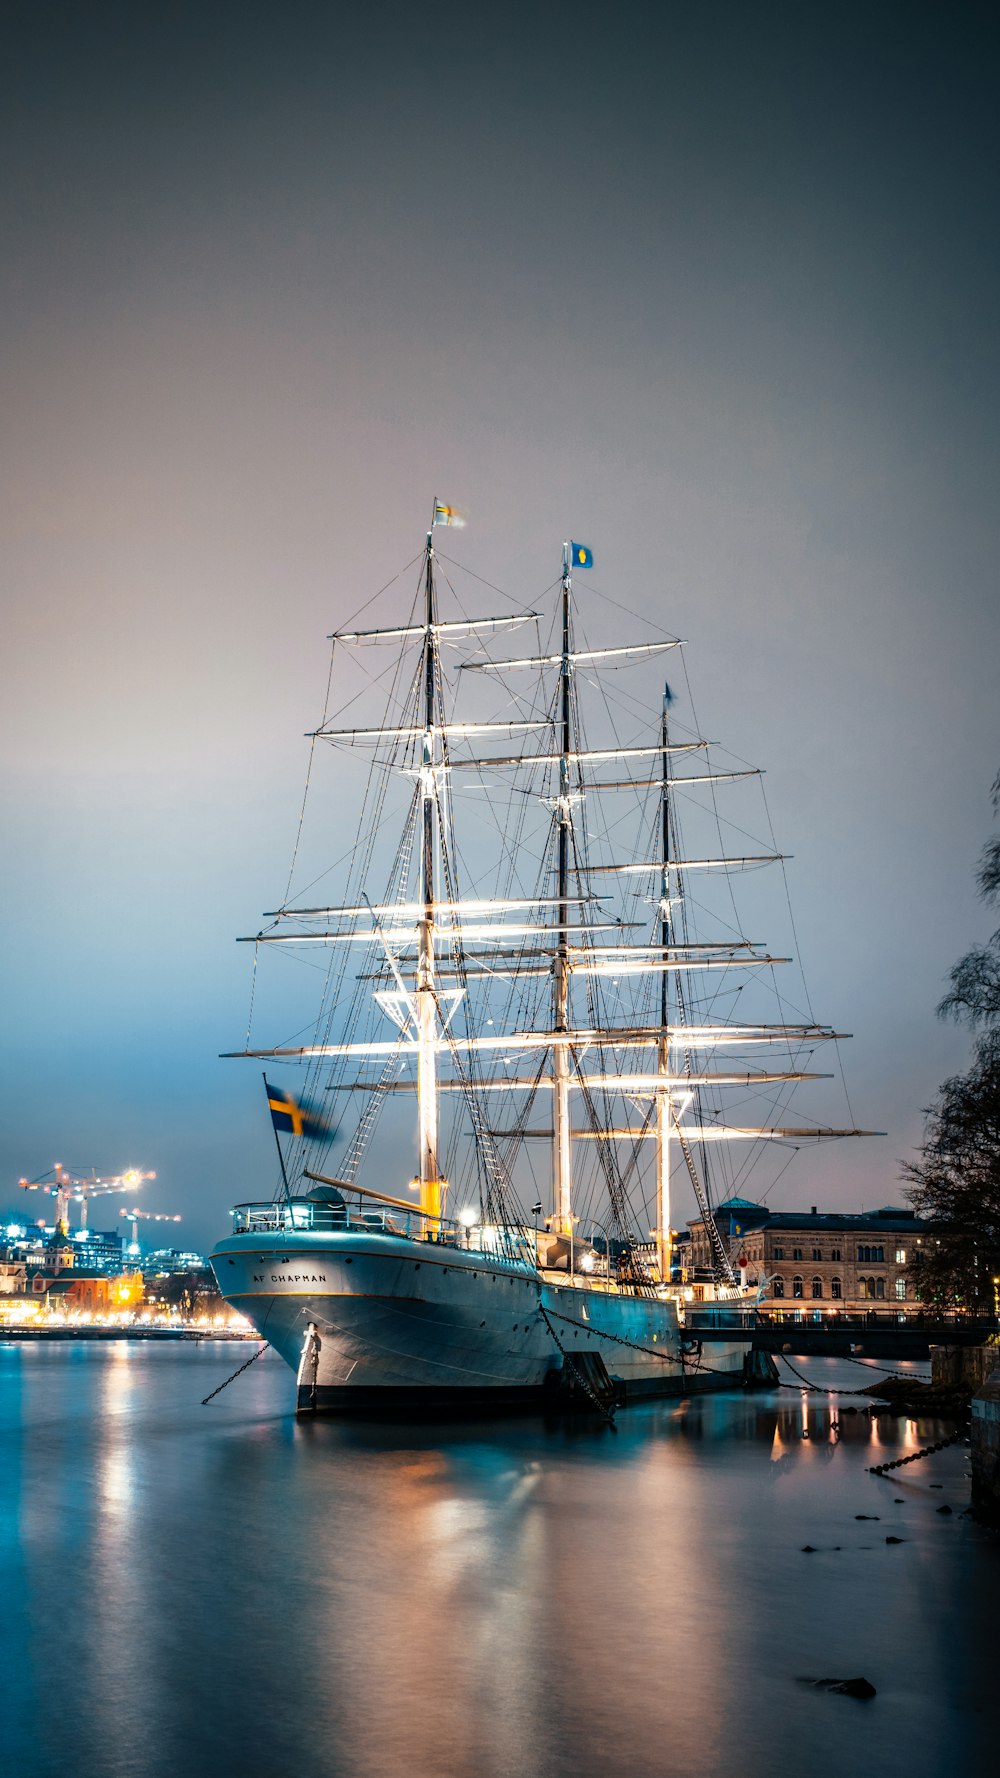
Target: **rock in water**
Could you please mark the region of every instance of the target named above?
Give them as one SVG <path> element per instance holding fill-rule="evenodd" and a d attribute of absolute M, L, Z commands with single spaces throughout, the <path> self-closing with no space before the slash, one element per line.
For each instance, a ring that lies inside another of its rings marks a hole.
<path fill-rule="evenodd" d="M 950 1515 L 952 1511 L 951 1507 L 946 1503 L 936 1509 L 939 1514 L 943 1514 Z"/>
<path fill-rule="evenodd" d="M 892 1535 L 888 1535 L 885 1539 L 886 1544 L 891 1545 L 896 1545 L 907 1541 L 899 1537 Z"/>
<path fill-rule="evenodd" d="M 858 1677 L 844 1680 L 830 1679 L 820 1679 L 812 1682 L 818 1687 L 837 1694 L 863 1699 L 867 1699 L 876 1696 L 876 1689 L 865 1677 Z"/>
<path fill-rule="evenodd" d="M 807 1545 L 802 1547 L 801 1553 L 815 1553 L 815 1546 Z"/>

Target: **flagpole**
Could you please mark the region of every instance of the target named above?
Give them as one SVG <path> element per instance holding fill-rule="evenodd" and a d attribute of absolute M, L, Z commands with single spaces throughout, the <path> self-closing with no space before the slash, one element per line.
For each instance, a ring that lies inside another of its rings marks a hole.
<path fill-rule="evenodd" d="M 282 1177 L 284 1184 L 287 1202 L 291 1202 L 291 1192 L 277 1130 L 272 1118 L 272 1128 L 276 1145 Z M 262 1079 L 264 1080 L 266 1097 L 270 1098 L 267 1089 L 266 1074 L 262 1072 Z"/>

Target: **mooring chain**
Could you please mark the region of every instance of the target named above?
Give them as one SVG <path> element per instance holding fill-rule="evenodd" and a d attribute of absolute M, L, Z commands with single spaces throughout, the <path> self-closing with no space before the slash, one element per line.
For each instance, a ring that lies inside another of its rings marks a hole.
<path fill-rule="evenodd" d="M 967 1430 L 963 1427 L 946 1439 L 939 1441 L 901 1458 L 867 1468 L 867 1473 L 874 1475 L 882 1475 L 931 1454 L 935 1454 L 965 1439 Z"/>
<path fill-rule="evenodd" d="M 265 1340 L 255 1353 L 204 1399 L 201 1405 L 206 1405 L 267 1351 L 270 1344 Z"/>
<path fill-rule="evenodd" d="M 569 1352 L 563 1345 L 551 1321 L 549 1311 L 539 1302 L 539 1312 L 545 1321 L 554 1340 L 566 1363 L 571 1366 L 576 1379 L 595 1406 L 604 1416 L 610 1426 L 615 1427 L 614 1411 L 602 1403 L 583 1372 L 575 1363 L 576 1355 Z"/>
<path fill-rule="evenodd" d="M 871 1400 L 867 1390 L 853 1389 L 824 1386 L 813 1383 L 800 1371 L 796 1368 L 784 1354 L 778 1354 L 782 1361 L 793 1374 L 801 1380 L 799 1384 L 779 1383 L 779 1387 L 796 1390 L 804 1388 L 811 1392 L 824 1394 L 830 1396 L 839 1396 L 843 1395 L 861 1397 Z M 910 1377 L 903 1381 L 914 1381 Z"/>
<path fill-rule="evenodd" d="M 707 1365 L 700 1359 L 690 1359 L 681 1351 L 675 1355 L 671 1351 L 644 1346 L 605 1330 L 595 1330 L 592 1326 L 576 1321 L 554 1310 L 548 1311 L 542 1311 L 546 1318 L 551 1314 L 570 1325 L 603 1340 L 607 1339 L 634 1351 L 653 1357 L 665 1363 L 679 1362 L 684 1366 L 690 1364 L 692 1368 L 731 1379 L 733 1374 Z M 559 1342 L 554 1329 L 550 1329 L 558 1344 Z"/>

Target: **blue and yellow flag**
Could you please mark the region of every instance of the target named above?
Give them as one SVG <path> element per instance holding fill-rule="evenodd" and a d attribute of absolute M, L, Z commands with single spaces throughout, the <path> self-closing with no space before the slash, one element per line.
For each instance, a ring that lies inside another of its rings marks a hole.
<path fill-rule="evenodd" d="M 329 1134 L 320 1114 L 306 1102 L 298 1102 L 285 1090 L 273 1086 L 265 1081 L 265 1085 L 273 1126 L 276 1132 L 311 1138 L 321 1137 Z"/>
<path fill-rule="evenodd" d="M 589 547 L 573 540 L 570 545 L 570 557 L 571 567 L 579 569 L 590 569 L 593 565 L 593 552 Z"/>
<path fill-rule="evenodd" d="M 435 501 L 433 525 L 449 526 L 455 528 L 464 528 L 467 520 L 458 508 Z"/>

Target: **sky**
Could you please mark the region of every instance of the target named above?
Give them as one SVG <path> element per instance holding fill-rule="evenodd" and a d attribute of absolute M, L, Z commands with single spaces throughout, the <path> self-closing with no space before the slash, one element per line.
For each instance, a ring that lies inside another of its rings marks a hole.
<path fill-rule="evenodd" d="M 210 1245 L 238 1199 L 271 1193 L 275 1161 L 255 1067 L 216 1059 L 245 1036 L 251 959 L 234 940 L 284 893 L 312 727 L 323 709 L 328 635 L 418 553 L 435 494 L 465 507 L 470 523 L 448 548 L 468 568 L 530 605 L 554 579 L 563 536 L 583 537 L 596 552 L 591 636 L 618 640 L 621 604 L 684 637 L 703 728 L 767 771 L 768 804 L 788 866 L 799 946 L 817 1016 L 855 1034 L 844 1055 L 854 1116 L 886 1137 L 800 1154 L 772 1201 L 838 1209 L 900 1201 L 899 1176 L 940 1080 L 966 1063 L 968 1038 L 934 1017 L 951 962 L 992 927 L 972 880 L 999 762 L 997 659 L 998 28 L 994 8 L 970 4 L 518 4 L 421 10 L 399 4 L 36 4 L 0 5 L 0 516 L 3 943 L 0 1204 L 58 1159 L 78 1170 L 156 1169 L 147 1206 L 183 1214 L 183 1244 Z"/>

